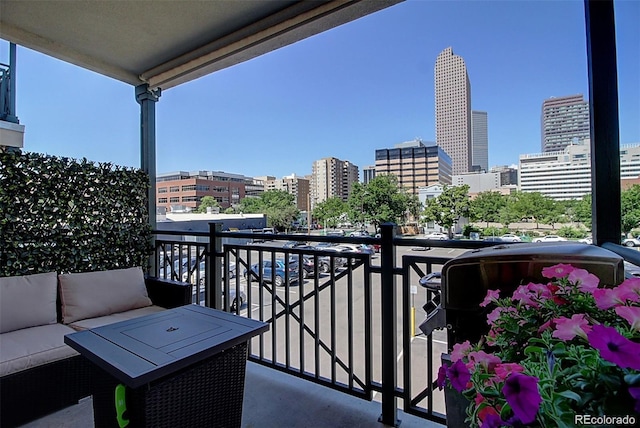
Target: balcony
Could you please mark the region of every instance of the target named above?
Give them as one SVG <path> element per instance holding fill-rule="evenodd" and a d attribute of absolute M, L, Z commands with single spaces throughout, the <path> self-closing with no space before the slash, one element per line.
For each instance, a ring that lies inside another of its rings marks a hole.
<path fill-rule="evenodd" d="M 247 366 L 242 427 L 250 428 L 255 427 L 326 427 L 341 428 L 383 426 L 375 422 L 380 415 L 380 404 L 376 402 L 368 402 L 297 378 L 250 362 Z M 93 425 L 92 400 L 89 398 L 79 404 L 62 410 L 22 426 L 28 428 L 62 427 L 69 428 L 85 428 Z M 428 428 L 443 427 L 440 424 L 401 412 L 399 416 L 403 428 Z"/>

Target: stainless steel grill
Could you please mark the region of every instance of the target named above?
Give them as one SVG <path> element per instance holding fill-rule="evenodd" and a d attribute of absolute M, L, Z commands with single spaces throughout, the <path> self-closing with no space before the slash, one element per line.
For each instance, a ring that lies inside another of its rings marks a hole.
<path fill-rule="evenodd" d="M 498 245 L 494 247 L 472 250 L 446 263 L 442 271 L 440 309 L 445 311 L 445 316 L 438 314 L 434 310 L 421 326 L 427 329 L 442 327 L 433 321 L 443 319 L 448 332 L 449 347 L 458 342 L 469 340 L 473 343 L 489 330 L 485 317 L 490 309 L 479 307 L 488 290 L 502 290 L 501 296 L 510 295 L 519 285 L 534 282 L 547 283 L 548 279 L 542 277 L 541 272 L 543 268 L 560 263 L 565 263 L 588 270 L 599 277 L 603 285 L 616 285 L 624 280 L 624 267 L 622 258 L 612 252 L 596 246 L 568 242 L 566 243 L 546 243 Z"/>

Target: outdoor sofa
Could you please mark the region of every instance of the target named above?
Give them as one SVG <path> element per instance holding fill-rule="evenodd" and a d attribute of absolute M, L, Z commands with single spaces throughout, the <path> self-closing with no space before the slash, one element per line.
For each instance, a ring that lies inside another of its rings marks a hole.
<path fill-rule="evenodd" d="M 23 424 L 52 412 L 77 403 L 80 399 L 90 395 L 90 367 L 87 361 L 63 342 L 65 335 L 77 331 L 96 327 L 192 303 L 192 292 L 190 284 L 144 276 L 141 267 L 97 272 L 67 274 L 59 275 L 54 272 L 24 276 L 0 278 L 0 427 L 10 427 Z"/>

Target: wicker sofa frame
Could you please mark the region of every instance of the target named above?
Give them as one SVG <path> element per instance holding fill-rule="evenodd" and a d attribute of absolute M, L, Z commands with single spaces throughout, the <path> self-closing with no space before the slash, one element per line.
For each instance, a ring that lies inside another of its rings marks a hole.
<path fill-rule="evenodd" d="M 90 378 L 91 368 L 89 363 L 83 356 L 77 355 L 72 357 L 35 367 L 5 376 L 0 379 L 0 427 L 12 427 L 21 425 L 50 413 L 78 403 L 80 399 L 90 395 Z M 169 309 L 192 303 L 192 288 L 191 284 L 149 277 L 145 277 L 145 282 L 149 296 L 153 304 Z M 61 322 L 61 309 L 58 295 L 58 322 Z"/>

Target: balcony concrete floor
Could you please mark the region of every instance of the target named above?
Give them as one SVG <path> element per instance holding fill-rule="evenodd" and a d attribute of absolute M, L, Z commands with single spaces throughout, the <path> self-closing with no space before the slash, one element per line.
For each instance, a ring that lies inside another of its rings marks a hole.
<path fill-rule="evenodd" d="M 346 428 L 385 427 L 377 421 L 381 410 L 380 402 L 369 402 L 257 364 L 249 362 L 247 366 L 242 427 L 247 428 L 319 427 Z M 93 426 L 93 414 L 91 398 L 87 398 L 77 405 L 62 410 L 25 425 L 28 428 L 85 428 Z M 405 414 L 399 410 L 398 417 L 401 422 L 401 428 L 442 428 L 443 426 L 412 415 Z"/>

